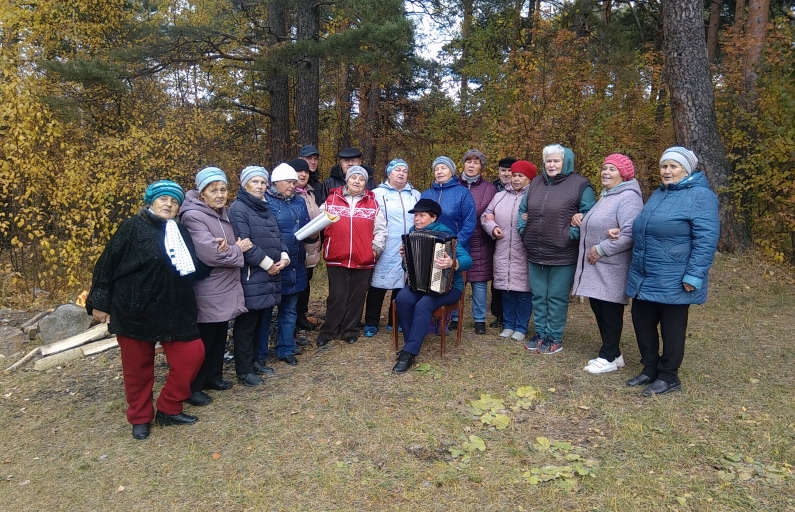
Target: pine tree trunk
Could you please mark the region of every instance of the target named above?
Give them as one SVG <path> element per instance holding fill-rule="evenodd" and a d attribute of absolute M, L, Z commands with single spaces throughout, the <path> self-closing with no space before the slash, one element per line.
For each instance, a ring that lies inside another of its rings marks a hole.
<path fill-rule="evenodd" d="M 670 94 L 672 115 L 677 143 L 694 151 L 700 160 L 699 167 L 704 171 L 712 189 L 718 192 L 720 207 L 721 233 L 719 249 L 725 251 L 740 251 L 750 247 L 750 237 L 738 218 L 731 193 L 724 191 L 730 183 L 732 170 L 726 157 L 726 151 L 719 135 L 714 104 L 714 92 L 709 70 L 703 22 L 703 2 L 699 0 L 663 0 L 664 57 Z"/>
<path fill-rule="evenodd" d="M 720 21 L 720 11 L 722 3 L 722 0 L 711 0 L 710 9 L 709 21 L 707 35 L 707 49 L 709 62 L 714 62 L 716 52 L 717 48 L 718 32 Z"/>
<path fill-rule="evenodd" d="M 297 132 L 296 141 L 297 145 L 301 146 L 309 144 L 318 145 L 319 117 L 319 58 L 311 55 L 301 55 L 298 66 L 299 70 L 296 87 L 296 128 Z M 319 17 L 319 9 L 316 0 L 299 0 L 297 16 L 297 37 L 299 41 L 318 41 L 320 28 Z"/>
<path fill-rule="evenodd" d="M 756 97 L 756 83 L 758 76 L 756 69 L 760 61 L 763 48 L 765 44 L 770 0 L 752 0 L 749 4 L 749 11 L 745 26 L 745 52 L 743 58 L 743 73 L 745 80 L 745 93 L 748 110 L 754 110 Z"/>
<path fill-rule="evenodd" d="M 463 0 L 462 4 L 463 12 L 463 17 L 461 29 L 462 41 L 462 49 L 460 65 L 460 89 L 459 93 L 460 109 L 461 116 L 467 114 L 468 100 L 468 92 L 469 78 L 466 69 L 469 58 L 469 47 L 471 43 L 470 39 L 472 31 L 472 27 L 474 14 L 474 0 Z"/>
<path fill-rule="evenodd" d="M 363 162 L 369 165 L 374 164 L 381 126 L 379 117 L 380 107 L 380 99 L 381 89 L 378 83 L 373 82 L 364 84 L 360 89 L 360 116 L 362 123 L 360 126 L 360 135 L 359 139 L 363 156 Z M 365 77 L 369 74 L 365 73 Z"/>
<path fill-rule="evenodd" d="M 741 32 L 745 22 L 745 0 L 736 0 L 735 7 L 734 28 Z"/>
<path fill-rule="evenodd" d="M 268 86 L 270 92 L 271 112 L 271 152 L 269 162 L 272 168 L 280 163 L 288 160 L 288 152 L 290 143 L 289 94 L 289 87 L 288 78 L 276 64 L 270 71 L 271 75 Z M 268 4 L 268 24 L 270 28 L 269 41 L 269 46 L 275 46 L 286 41 L 287 37 L 285 9 L 283 0 L 275 0 Z"/>

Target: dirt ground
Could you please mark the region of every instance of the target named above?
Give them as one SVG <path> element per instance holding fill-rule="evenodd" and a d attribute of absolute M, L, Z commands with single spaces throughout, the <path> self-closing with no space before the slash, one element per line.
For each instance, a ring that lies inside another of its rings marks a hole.
<path fill-rule="evenodd" d="M 598 351 L 598 332 L 587 302 L 572 301 L 563 352 L 550 356 L 528 353 L 520 343 L 498 340 L 494 328 L 485 336 L 475 335 L 467 321 L 462 346 L 440 357 L 438 337 L 428 337 L 415 369 L 401 376 L 390 371 L 395 358 L 390 335 L 382 328 L 377 336 L 349 345 L 336 341 L 326 354 L 309 347 L 295 368 L 273 361 L 277 373 L 256 390 L 237 385 L 227 392 L 210 392 L 215 402 L 203 408 L 185 407 L 201 420 L 188 427 L 153 427 L 149 440 L 134 441 L 124 415 L 126 406 L 118 350 L 38 373 L 28 367 L 10 375 L 0 374 L 0 510 L 10 510 L 611 510 L 795 510 L 792 467 L 795 463 L 795 349 L 793 345 L 795 298 L 791 269 L 775 267 L 753 257 L 720 256 L 711 274 L 709 303 L 691 308 L 687 352 L 681 372 L 683 391 L 648 399 L 623 382 L 641 370 L 628 310 L 622 345 L 627 367 L 613 373 L 594 376 L 581 369 Z M 508 418 L 507 428 L 494 428 L 473 413 L 472 404 L 484 395 L 503 401 L 490 413 Z M 155 396 L 164 381 L 167 365 L 163 355 L 157 357 Z M 318 284 L 311 310 L 322 315 L 324 289 Z M 526 385 L 537 395 L 526 399 L 516 393 Z M 226 377 L 234 378 L 234 368 L 227 364 Z"/>

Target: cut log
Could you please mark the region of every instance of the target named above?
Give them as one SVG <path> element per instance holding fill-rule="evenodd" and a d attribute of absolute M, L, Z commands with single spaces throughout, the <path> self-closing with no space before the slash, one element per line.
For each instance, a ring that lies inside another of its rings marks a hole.
<path fill-rule="evenodd" d="M 45 316 L 54 310 L 51 309 L 40 312 L 28 320 L 19 327 L 24 331 L 25 327 L 30 327 L 35 325 L 40 320 Z"/>
<path fill-rule="evenodd" d="M 33 370 L 42 371 L 78 358 L 82 357 L 81 349 L 79 347 L 66 350 L 40 359 L 35 362 Z"/>
<path fill-rule="evenodd" d="M 101 340 L 78 347 L 68 349 L 41 359 L 37 360 L 34 366 L 34 370 L 40 371 L 45 370 L 72 360 L 78 359 L 85 356 L 96 354 L 114 347 L 118 346 L 115 336 L 110 340 Z"/>
<path fill-rule="evenodd" d="M 37 347 L 14 364 L 5 370 L 4 371 L 5 374 L 9 374 L 11 373 L 40 353 L 42 347 Z"/>
<path fill-rule="evenodd" d="M 28 336 L 28 339 L 33 340 L 35 339 L 38 333 L 38 323 L 36 323 L 36 324 L 28 326 L 23 327 L 22 330 L 25 335 Z"/>
<path fill-rule="evenodd" d="M 96 354 L 103 352 L 112 348 L 118 347 L 118 343 L 115 336 L 113 338 L 107 339 L 102 340 L 80 347 L 81 352 L 84 357 Z"/>
<path fill-rule="evenodd" d="M 93 341 L 100 340 L 108 336 L 108 325 L 103 323 L 95 326 L 82 333 L 57 342 L 42 346 L 41 351 L 42 355 L 46 356 L 64 351 Z"/>

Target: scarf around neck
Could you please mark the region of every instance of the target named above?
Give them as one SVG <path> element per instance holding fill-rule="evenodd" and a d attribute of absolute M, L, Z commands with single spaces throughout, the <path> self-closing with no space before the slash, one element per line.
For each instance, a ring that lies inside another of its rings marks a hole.
<path fill-rule="evenodd" d="M 180 274 L 180 276 L 185 276 L 196 271 L 193 261 L 193 259 L 187 247 L 176 223 L 173 219 L 167 219 L 164 240 L 164 246 L 172 264 Z M 149 211 L 154 214 L 150 207 Z"/>

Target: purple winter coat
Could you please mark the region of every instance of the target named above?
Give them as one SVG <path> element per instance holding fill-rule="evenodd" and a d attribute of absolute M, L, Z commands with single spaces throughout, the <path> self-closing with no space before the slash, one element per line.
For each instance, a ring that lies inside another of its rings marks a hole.
<path fill-rule="evenodd" d="M 491 235 L 495 227 L 501 227 L 504 237 L 496 242 L 494 257 L 493 285 L 496 290 L 523 292 L 531 292 L 528 271 L 528 255 L 518 230 L 518 210 L 527 188 L 526 186 L 517 192 L 510 187 L 496 194 L 484 212 L 480 219 L 484 231 Z M 494 220 L 484 221 L 485 216 L 494 215 Z"/>
<path fill-rule="evenodd" d="M 220 214 L 207 205 L 199 198 L 198 191 L 194 189 L 187 192 L 184 202 L 180 209 L 180 218 L 183 225 L 188 229 L 195 247 L 197 257 L 207 266 L 214 267 L 207 278 L 194 282 L 194 288 L 198 310 L 197 323 L 211 323 L 228 321 L 247 311 L 240 276 L 240 270 L 244 264 L 243 251 L 236 245 L 233 227 L 229 221 L 226 208 L 222 209 Z M 229 249 L 219 254 L 215 238 L 225 238 Z"/>
<path fill-rule="evenodd" d="M 482 175 L 471 185 L 460 176 L 459 183 L 468 189 L 474 200 L 476 209 L 477 224 L 471 239 L 469 252 L 473 261 L 473 265 L 467 272 L 467 282 L 486 282 L 491 280 L 493 272 L 494 240 L 481 227 L 480 217 L 496 194 L 496 189 L 492 183 L 483 179 Z"/>
<path fill-rule="evenodd" d="M 572 294 L 620 304 L 628 304 L 628 298 L 625 292 L 634 242 L 632 235 L 633 222 L 643 209 L 643 202 L 638 182 L 634 178 L 609 190 L 602 196 L 581 221 L 580 232 L 579 251 Z M 589 250 L 597 244 L 604 254 L 592 265 L 586 259 Z M 608 229 L 620 228 L 621 232 L 618 240 L 610 240 L 607 235 Z"/>

